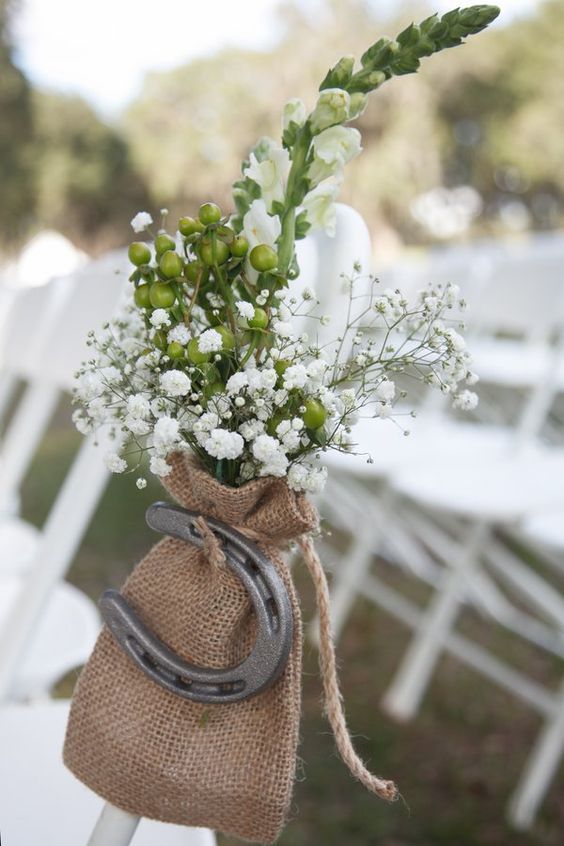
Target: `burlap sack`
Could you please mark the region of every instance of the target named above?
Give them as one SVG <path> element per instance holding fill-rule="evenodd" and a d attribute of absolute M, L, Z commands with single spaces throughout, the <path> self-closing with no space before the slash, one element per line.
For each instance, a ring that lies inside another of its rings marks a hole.
<path fill-rule="evenodd" d="M 173 472 L 163 483 L 179 505 L 260 535 L 259 545 L 272 560 L 288 589 L 294 614 L 294 639 L 286 668 L 273 687 L 250 699 L 232 704 L 205 705 L 181 699 L 149 680 L 120 649 L 107 629 L 103 629 L 93 653 L 79 680 L 71 709 L 64 751 L 64 762 L 79 779 L 111 803 L 134 814 L 172 823 L 211 828 L 252 842 L 269 843 L 275 840 L 287 817 L 295 772 L 300 712 L 300 684 L 302 639 L 300 611 L 290 573 L 278 550 L 287 541 L 316 527 L 316 513 L 303 496 L 294 494 L 281 479 L 264 478 L 235 489 L 222 486 L 181 453 L 172 457 Z M 180 540 L 166 538 L 157 543 L 131 574 L 122 591 L 155 634 L 185 659 L 204 666 L 225 667 L 238 663 L 250 652 L 254 639 L 254 613 L 243 586 L 224 564 L 210 563 L 209 555 Z"/>

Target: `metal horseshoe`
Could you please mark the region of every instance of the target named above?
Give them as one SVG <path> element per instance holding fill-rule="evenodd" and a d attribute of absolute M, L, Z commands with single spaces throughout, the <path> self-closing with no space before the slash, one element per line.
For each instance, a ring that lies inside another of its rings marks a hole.
<path fill-rule="evenodd" d="M 249 594 L 257 619 L 257 634 L 254 646 L 248 657 L 239 665 L 223 669 L 199 667 L 181 658 L 156 636 L 142 621 L 129 603 L 118 591 L 108 590 L 102 596 L 99 604 L 104 621 L 121 648 L 149 678 L 172 693 L 192 701 L 204 703 L 231 703 L 252 697 L 274 684 L 284 668 L 291 648 L 293 632 L 292 608 L 286 587 L 271 561 L 246 537 L 222 522 L 206 517 L 206 523 L 221 541 L 227 565 L 239 578 Z M 158 501 L 147 509 L 146 520 L 151 528 L 201 548 L 203 541 L 194 523 L 199 513 Z"/>

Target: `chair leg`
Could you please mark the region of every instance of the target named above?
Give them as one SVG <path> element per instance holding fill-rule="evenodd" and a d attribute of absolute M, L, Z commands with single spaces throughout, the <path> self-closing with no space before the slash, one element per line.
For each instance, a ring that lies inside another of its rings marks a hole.
<path fill-rule="evenodd" d="M 412 639 L 402 663 L 384 697 L 382 704 L 385 711 L 398 720 L 407 721 L 416 714 L 445 644 L 445 640 L 454 623 L 461 603 L 468 588 L 466 578 L 467 574 L 476 564 L 479 552 L 487 535 L 487 526 L 481 522 L 470 527 L 458 559 L 453 562 L 453 569 L 439 588 Z"/>
<path fill-rule="evenodd" d="M 527 830 L 534 821 L 536 814 L 564 753 L 564 683 L 556 699 L 555 713 L 546 720 L 545 724 L 529 757 L 517 787 L 512 795 L 508 808 L 508 820 L 516 829 Z"/>

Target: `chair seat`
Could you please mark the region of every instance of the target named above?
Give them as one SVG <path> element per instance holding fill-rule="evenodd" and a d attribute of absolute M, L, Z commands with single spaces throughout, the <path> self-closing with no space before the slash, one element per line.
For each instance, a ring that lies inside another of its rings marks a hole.
<path fill-rule="evenodd" d="M 482 382 L 515 388 L 528 387 L 533 386 L 545 378 L 550 364 L 551 351 L 544 343 L 527 343 L 522 341 L 507 339 L 484 338 L 471 340 L 470 345 L 472 356 L 472 369 L 479 374 Z"/>
<path fill-rule="evenodd" d="M 60 582 L 51 593 L 44 611 L 38 620 L 30 643 L 16 677 L 12 693 L 16 699 L 47 692 L 68 671 L 84 663 L 92 650 L 100 628 L 100 618 L 94 603 L 76 588 L 65 582 Z M 25 584 L 21 578 L 15 576 L 0 580 L 0 630 Z"/>
<path fill-rule="evenodd" d="M 85 846 L 103 805 L 102 799 L 85 787 L 64 767 L 61 756 L 68 713 L 68 702 L 59 701 L 32 705 L 6 706 L 0 709 L 0 824 L 3 842 L 12 846 L 30 846 L 34 844 L 56 844 L 60 846 Z M 132 840 L 133 846 L 215 846 L 215 836 L 205 829 L 191 829 L 142 820 Z"/>
<path fill-rule="evenodd" d="M 535 542 L 560 551 L 564 551 L 564 505 L 562 508 L 532 515 L 526 518 L 520 526 L 520 533 L 529 539 Z"/>
<path fill-rule="evenodd" d="M 534 511 L 564 505 L 564 450 L 532 445 L 518 451 L 505 448 L 497 454 L 465 456 L 437 459 L 421 467 L 405 468 L 397 473 L 392 480 L 394 489 L 425 507 L 488 522 L 511 523 Z"/>
<path fill-rule="evenodd" d="M 17 517 L 7 517 L 0 521 L 0 578 L 21 573 L 25 570 L 32 560 L 40 539 L 40 531 L 33 525 Z"/>
<path fill-rule="evenodd" d="M 357 446 L 353 447 L 355 454 L 328 451 L 324 456 L 324 461 L 337 471 L 373 478 L 386 476 L 398 469 L 435 461 L 443 457 L 467 455 L 474 456 L 497 454 L 512 440 L 511 432 L 506 427 L 459 422 L 433 413 L 425 415 L 423 411 L 419 418 L 399 417 L 400 428 L 392 420 L 370 419 L 362 418 L 354 428 L 353 433 Z M 407 437 L 402 433 L 403 426 L 411 432 Z M 373 463 L 367 463 L 367 456 L 360 453 L 369 453 Z"/>

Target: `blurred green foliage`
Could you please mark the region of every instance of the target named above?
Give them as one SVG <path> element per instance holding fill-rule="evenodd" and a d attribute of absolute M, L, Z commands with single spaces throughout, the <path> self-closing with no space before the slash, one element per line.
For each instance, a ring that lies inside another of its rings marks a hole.
<path fill-rule="evenodd" d="M 278 137 L 280 109 L 287 98 L 298 95 L 312 105 L 318 83 L 335 60 L 348 53 L 358 56 L 379 33 L 393 35 L 414 17 L 422 17 L 431 7 L 403 3 L 394 20 L 383 19 L 377 4 L 362 0 L 325 0 L 312 15 L 302 3 L 286 0 L 278 12 L 278 45 L 264 53 L 230 49 L 168 72 L 148 75 L 141 94 L 115 126 L 106 124 L 80 99 L 30 91 L 28 83 L 14 66 L 6 27 L 12 0 L 0 0 L 0 194 L 0 241 L 11 243 L 31 227 L 54 226 L 92 253 L 125 241 L 130 217 L 141 208 L 170 207 L 172 214 L 188 213 L 209 197 L 229 204 L 230 188 L 251 145 L 264 133 Z M 395 232 L 405 242 L 428 242 L 430 234 L 409 212 L 413 198 L 438 186 L 472 185 L 483 198 L 483 210 L 469 234 L 499 234 L 508 223 L 503 209 L 518 205 L 522 219 L 533 228 L 551 228 L 564 224 L 564 174 L 561 139 L 564 135 L 564 8 L 563 0 L 544 0 L 531 15 L 484 33 L 456 51 L 448 51 L 426 62 L 417 76 L 394 80 L 372 97 L 359 123 L 366 152 L 349 166 L 343 199 L 355 203 L 376 232 Z"/>
<path fill-rule="evenodd" d="M 32 128 L 33 124 L 30 86 L 23 75 L 13 64 L 13 52 L 8 33 L 8 22 L 13 9 L 12 0 L 0 0 L 0 205 L 0 236 L 4 241 L 21 237 L 30 221 L 30 212 L 33 206 Z"/>

